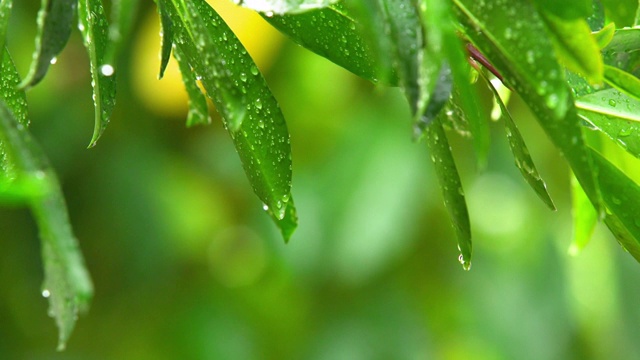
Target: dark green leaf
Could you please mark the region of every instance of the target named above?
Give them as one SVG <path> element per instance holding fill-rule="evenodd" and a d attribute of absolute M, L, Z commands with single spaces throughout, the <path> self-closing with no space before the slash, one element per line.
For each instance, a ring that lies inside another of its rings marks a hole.
<path fill-rule="evenodd" d="M 628 152 L 636 157 L 640 158 L 640 101 L 629 97 L 614 89 L 607 89 L 578 98 L 576 102 L 580 115 L 587 119 L 590 124 L 605 134 Z"/>
<path fill-rule="evenodd" d="M 167 66 L 170 59 L 173 43 L 173 26 L 169 15 L 165 7 L 166 6 L 164 1 L 157 1 L 158 10 L 160 18 L 162 38 L 161 43 L 161 50 L 160 59 L 161 57 L 160 69 L 158 78 L 162 79 Z M 183 81 L 185 76 L 183 72 Z"/>
<path fill-rule="evenodd" d="M 589 26 L 585 20 L 581 19 L 567 20 L 563 20 L 550 14 L 543 12 L 543 18 L 548 28 L 553 36 L 551 37 L 554 42 L 556 54 L 561 62 L 570 70 L 580 74 L 594 84 L 600 84 L 603 80 L 603 61 L 598 44 L 592 35 Z"/>
<path fill-rule="evenodd" d="M 592 31 L 597 31 L 601 29 L 605 26 L 605 13 L 604 8 L 600 0 L 592 0 L 592 14 L 586 19 Z"/>
<path fill-rule="evenodd" d="M 560 4 L 555 0 L 534 0 L 538 8 L 547 10 L 554 15 L 565 20 L 584 19 L 592 14 L 592 0 L 563 0 Z"/>
<path fill-rule="evenodd" d="M 206 125 L 211 123 L 211 119 L 208 112 L 208 106 L 206 98 L 198 86 L 196 76 L 179 48 L 176 48 L 174 52 L 174 56 L 179 65 L 184 85 L 189 97 L 189 111 L 187 117 L 186 126 L 189 127 L 197 125 Z"/>
<path fill-rule="evenodd" d="M 562 77 L 562 70 L 555 58 L 550 41 L 544 36 L 531 36 L 531 34 L 545 34 L 544 23 L 533 6 L 526 0 L 518 0 L 507 3 L 496 0 L 480 3 L 470 0 L 453 0 L 460 10 L 459 19 L 466 30 L 466 34 L 491 62 L 504 76 L 511 88 L 518 92 L 537 117 L 541 125 L 553 142 L 558 147 L 569 162 L 581 184 L 598 209 L 602 209 L 599 197 L 599 190 L 595 181 L 590 156 L 584 142 L 581 126 L 567 86 Z"/>
<path fill-rule="evenodd" d="M 597 214 L 589 199 L 579 184 L 574 175 L 571 178 L 572 204 L 573 228 L 572 242 L 569 249 L 569 254 L 576 255 L 587 245 L 591 238 L 597 222 L 598 218 Z"/>
<path fill-rule="evenodd" d="M 253 61 L 237 38 L 215 11 L 204 0 L 160 0 L 164 2 L 173 23 L 174 41 L 195 73 L 201 81 L 208 95 L 213 99 L 216 109 L 220 112 L 242 161 L 245 171 L 256 194 L 275 215 L 277 219 L 284 219 L 292 205 L 290 192 L 291 186 L 291 151 L 289 134 L 280 108 Z"/>
<path fill-rule="evenodd" d="M 12 7 L 12 0 L 0 0 L 0 57 L 2 57 L 4 53 L 3 49 L 4 50 L 6 38 L 6 34 L 10 16 Z"/>
<path fill-rule="evenodd" d="M 505 129 L 508 141 L 512 154 L 514 155 L 515 163 L 525 180 L 531 187 L 545 204 L 552 210 L 557 210 L 547 190 L 545 182 L 541 178 L 534 164 L 524 140 L 510 114 L 502 100 L 498 92 L 485 76 L 486 83 L 493 93 L 494 97 L 500 108 L 505 125 Z M 482 77 L 484 75 L 481 71 Z"/>
<path fill-rule="evenodd" d="M 469 217 L 462 186 L 460 179 L 446 134 L 440 121 L 442 115 L 427 127 L 426 136 L 431 156 L 442 191 L 446 207 L 453 223 L 457 238 L 459 250 L 461 251 L 460 259 L 465 270 L 469 270 L 471 266 L 472 246 Z"/>
<path fill-rule="evenodd" d="M 45 75 L 50 65 L 54 59 L 64 48 L 69 38 L 73 25 L 73 21 L 76 11 L 78 0 L 42 0 L 41 8 L 38 14 L 38 30 L 32 64 L 29 73 L 20 85 L 21 88 L 28 88 L 37 84 Z"/>
<path fill-rule="evenodd" d="M 640 80 L 636 77 L 629 73 L 612 66 L 605 65 L 605 70 L 604 74 L 606 83 L 611 86 L 635 98 L 636 99 L 640 100 Z"/>
<path fill-rule="evenodd" d="M 607 16 L 607 18 L 614 22 L 618 28 L 628 27 L 633 25 L 638 4 L 638 0 L 601 0 L 602 4 L 604 5 Z"/>
<path fill-rule="evenodd" d="M 116 89 L 115 72 L 115 64 L 108 62 L 107 53 L 109 34 L 109 29 L 101 0 L 80 0 L 78 9 L 79 25 L 83 37 L 83 41 L 89 56 L 92 79 L 93 95 L 95 110 L 95 122 L 93 135 L 89 147 L 95 146 L 106 127 L 109 121 L 115 102 Z"/>
<path fill-rule="evenodd" d="M 271 17 L 274 14 L 291 14 L 307 12 L 311 10 L 326 8 L 339 0 L 238 0 L 238 4 L 256 11 L 264 13 Z"/>
<path fill-rule="evenodd" d="M 290 37 L 293 41 L 361 77 L 374 82 L 380 81 L 384 83 L 395 81 L 385 78 L 384 71 L 384 63 L 377 61 L 370 47 L 358 30 L 358 25 L 351 14 L 340 4 L 335 4 L 328 8 L 316 10 L 301 14 L 264 17 L 267 21 L 277 29 Z"/>
<path fill-rule="evenodd" d="M 435 120 L 450 99 L 452 94 L 452 85 L 451 71 L 447 63 L 444 63 L 438 76 L 438 80 L 430 96 L 425 110 L 421 112 L 421 114 L 414 126 L 414 133 L 418 139 L 426 130 L 430 123 Z"/>
<path fill-rule="evenodd" d="M 112 22 L 109 28 L 109 35 L 110 45 L 107 51 L 106 59 L 106 63 L 113 64 L 117 62 L 118 56 L 122 49 L 125 43 L 130 37 L 132 28 L 136 19 L 136 14 L 139 4 L 139 0 L 112 0 L 111 15 Z"/>
<path fill-rule="evenodd" d="M 296 229 L 298 221 L 297 212 L 294 204 L 293 199 L 289 199 L 288 204 L 286 200 L 282 202 L 282 206 L 286 206 L 286 210 L 283 218 L 279 218 L 274 211 L 270 208 L 267 209 L 267 211 L 280 230 L 285 243 L 288 243 L 292 235 Z M 276 203 L 276 208 L 278 206 Z"/>

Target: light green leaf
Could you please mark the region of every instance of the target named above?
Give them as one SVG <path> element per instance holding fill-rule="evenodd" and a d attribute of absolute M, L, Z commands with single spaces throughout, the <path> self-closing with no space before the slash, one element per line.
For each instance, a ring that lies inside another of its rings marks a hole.
<path fill-rule="evenodd" d="M 569 162 L 581 184 L 598 209 L 602 210 L 598 189 L 592 169 L 592 163 L 583 138 L 581 126 L 567 86 L 562 76 L 562 70 L 555 58 L 550 40 L 544 36 L 531 36 L 531 34 L 545 34 L 544 24 L 534 7 L 528 1 L 518 0 L 507 3 L 497 0 L 485 1 L 483 5 L 471 0 L 453 0 L 459 10 L 459 18 L 469 38 L 474 44 L 504 76 L 508 85 L 519 94 L 532 110 L 547 134 Z"/>
<path fill-rule="evenodd" d="M 0 0 L 0 57 L 2 57 L 4 53 L 3 49 L 4 50 L 6 38 L 6 34 L 10 17 L 12 6 L 12 0 Z"/>
<path fill-rule="evenodd" d="M 615 32 L 615 23 L 609 23 L 609 24 L 596 32 L 593 32 L 592 34 L 598 45 L 599 49 L 604 49 L 612 40 L 614 36 Z"/>
<path fill-rule="evenodd" d="M 547 190 L 545 182 L 541 178 L 534 164 L 524 140 L 512 118 L 510 113 L 500 97 L 498 92 L 490 81 L 485 76 L 481 71 L 480 73 L 484 78 L 488 87 L 492 90 L 495 99 L 501 109 L 502 117 L 504 121 L 506 134 L 511 151 L 514 156 L 515 163 L 525 180 L 536 193 L 541 200 L 552 210 L 557 210 Z"/>
<path fill-rule="evenodd" d="M 42 0 L 41 6 L 38 16 L 38 32 L 36 38 L 35 49 L 32 62 L 29 73 L 20 85 L 21 88 L 28 88 L 33 86 L 43 79 L 50 65 L 54 59 L 64 48 L 69 38 L 73 24 L 73 20 L 76 14 L 76 9 L 78 0 Z"/>
<path fill-rule="evenodd" d="M 605 134 L 628 152 L 636 157 L 640 158 L 640 101 L 629 97 L 615 89 L 608 89 L 581 97 L 576 100 L 576 105 L 579 110 L 579 114 L 585 118 L 591 125 Z"/>
<path fill-rule="evenodd" d="M 605 70 L 604 74 L 606 83 L 611 86 L 635 98 L 640 100 L 640 79 L 624 71 L 612 66 L 605 65 Z"/>
<path fill-rule="evenodd" d="M 253 10 L 267 14 L 269 16 L 276 14 L 282 15 L 283 14 L 293 14 L 306 12 L 317 9 L 325 8 L 337 2 L 339 0 L 238 0 L 236 3 Z"/>
<path fill-rule="evenodd" d="M 571 179 L 573 229 L 572 242 L 569 248 L 569 253 L 572 255 L 576 255 L 580 253 L 588 243 L 591 238 L 597 222 L 598 218 L 597 214 L 589 199 L 579 184 L 576 178 L 572 174 Z"/>
<path fill-rule="evenodd" d="M 184 53 L 185 58 L 220 112 L 242 161 L 244 169 L 255 192 L 273 213 L 277 219 L 284 219 L 289 211 L 293 212 L 290 192 L 291 186 L 291 155 L 290 138 L 284 118 L 278 104 L 256 66 L 240 42 L 220 17 L 204 0 L 163 0 L 173 23 L 175 45 Z"/>
<path fill-rule="evenodd" d="M 360 25 L 356 23 L 354 16 L 350 13 L 340 4 L 335 4 L 328 8 L 310 11 L 302 14 L 290 15 L 274 15 L 270 17 L 264 16 L 266 20 L 278 30 L 290 37 L 293 41 L 361 77 L 374 82 L 395 83 L 394 80 L 385 75 L 386 68 L 384 63 L 379 61 L 374 55 L 373 51 L 358 29 Z"/>
<path fill-rule="evenodd" d="M 566 20 L 561 19 L 551 14 L 543 12 L 543 18 L 551 34 L 559 60 L 570 70 L 580 74 L 593 84 L 600 84 L 603 80 L 603 61 L 598 44 L 592 35 L 591 30 L 586 21 L 582 19 Z"/>
<path fill-rule="evenodd" d="M 189 109 L 187 117 L 186 126 L 191 127 L 197 125 L 207 125 L 211 123 L 211 119 L 208 112 L 208 106 L 206 98 L 198 86 L 196 77 L 188 62 L 184 57 L 180 48 L 176 48 L 173 53 L 175 58 L 179 65 L 184 85 L 189 97 Z"/>
<path fill-rule="evenodd" d="M 582 19 L 586 18 L 592 14 L 592 0 L 563 0 L 560 4 L 555 0 L 534 0 L 539 9 L 544 9 L 556 16 L 564 20 L 569 20 Z"/>
<path fill-rule="evenodd" d="M 98 140 L 104 131 L 109 121 L 115 102 L 116 91 L 115 68 L 115 63 L 109 63 L 107 56 L 109 29 L 101 0 L 80 0 L 78 10 L 79 25 L 83 38 L 83 42 L 87 50 L 89 56 L 92 79 L 93 95 L 95 110 L 95 122 L 93 135 L 89 147 L 95 146 Z"/>
<path fill-rule="evenodd" d="M 431 155 L 431 159 L 435 167 L 436 174 L 438 178 L 447 210 L 454 226 L 457 238 L 459 250 L 461 251 L 460 260 L 465 270 L 469 270 L 471 266 L 472 246 L 470 225 L 468 212 L 465 200 L 464 193 L 460 179 L 446 134 L 440 122 L 442 115 L 439 118 L 432 122 L 427 128 L 426 134 L 427 142 Z"/>
<path fill-rule="evenodd" d="M 171 55 L 173 43 L 173 25 L 170 17 L 166 10 L 166 6 L 164 1 L 157 1 L 157 5 L 160 19 L 162 38 L 161 39 L 160 69 L 158 77 L 160 80 L 163 77 Z M 183 79 L 184 82 L 184 76 Z"/>

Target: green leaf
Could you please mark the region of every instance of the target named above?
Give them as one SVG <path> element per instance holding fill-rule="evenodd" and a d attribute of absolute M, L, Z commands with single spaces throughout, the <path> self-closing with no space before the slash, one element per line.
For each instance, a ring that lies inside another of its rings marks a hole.
<path fill-rule="evenodd" d="M 585 118 L 591 125 L 605 134 L 628 152 L 636 157 L 640 158 L 640 101 L 629 97 L 615 89 L 608 89 L 581 97 L 576 100 L 576 105 L 579 110 L 579 114 Z"/>
<path fill-rule="evenodd" d="M 196 77 L 190 66 L 179 48 L 176 48 L 174 52 L 174 56 L 179 65 L 184 85 L 189 97 L 189 109 L 187 117 L 186 126 L 191 127 L 197 125 L 207 125 L 211 123 L 211 119 L 208 112 L 208 106 L 206 98 L 198 86 Z"/>
<path fill-rule="evenodd" d="M 441 69 L 434 89 L 430 92 L 429 99 L 425 109 L 419 113 L 420 115 L 414 125 L 414 133 L 417 139 L 422 136 L 431 122 L 435 120 L 442 110 L 447 104 L 451 98 L 453 87 L 451 73 L 451 71 L 447 63 L 444 63 Z"/>
<path fill-rule="evenodd" d="M 560 61 L 570 70 L 580 74 L 593 84 L 600 84 L 603 80 L 603 61 L 600 52 L 600 48 L 591 33 L 591 29 L 585 20 L 581 19 L 567 20 L 563 20 L 553 15 L 542 12 L 543 18 L 552 35 L 556 53 Z"/>
<path fill-rule="evenodd" d="M 592 31 L 597 31 L 601 29 L 605 26 L 605 13 L 604 8 L 600 0 L 592 0 L 592 14 L 586 19 Z"/>
<path fill-rule="evenodd" d="M 566 83 L 562 77 L 562 70 L 555 58 L 550 40 L 544 36 L 531 36 L 531 34 L 545 34 L 544 22 L 529 1 L 518 0 L 507 3 L 498 0 L 486 1 L 482 4 L 471 0 L 454 0 L 459 10 L 459 18 L 467 36 L 503 75 L 508 85 L 519 94 L 532 110 L 544 130 L 569 162 L 581 184 L 598 209 L 602 210 L 598 189 L 592 169 L 592 163 L 583 138 L 580 118 L 578 117 Z"/>
<path fill-rule="evenodd" d="M 604 5 L 607 16 L 608 19 L 615 23 L 618 28 L 628 27 L 633 25 L 638 4 L 638 0 L 601 0 L 602 4 Z"/>
<path fill-rule="evenodd" d="M 157 78 L 162 79 L 170 58 L 172 50 L 174 33 L 173 35 L 173 25 L 170 17 L 166 10 L 166 6 L 164 1 L 157 1 L 157 5 L 160 18 L 161 30 L 162 35 L 161 42 L 161 52 L 160 57 L 161 61 L 159 74 Z"/>
<path fill-rule="evenodd" d="M 50 65 L 54 59 L 64 48 L 69 38 L 73 24 L 73 20 L 76 13 L 77 0 L 42 0 L 41 8 L 38 14 L 38 32 L 36 37 L 35 50 L 29 73 L 20 85 L 21 88 L 28 88 L 34 86 L 43 79 Z"/>
<path fill-rule="evenodd" d="M 589 17 L 592 13 L 592 0 L 563 0 L 560 4 L 555 0 L 534 0 L 539 9 L 544 9 L 556 16 L 564 20 L 574 20 Z"/>
<path fill-rule="evenodd" d="M 640 79 L 624 71 L 612 66 L 605 65 L 605 70 L 604 74 L 606 83 L 611 86 L 635 98 L 640 100 Z"/>
<path fill-rule="evenodd" d="M 8 107 L 11 109 L 17 121 L 24 126 L 29 126 L 26 96 L 24 91 L 17 89 L 21 81 L 10 55 L 5 46 L 2 50 L 0 73 L 0 96 Z M 0 168 L 5 177 L 9 179 L 14 179 L 19 175 L 11 155 L 6 148 L 7 144 L 0 140 Z"/>
<path fill-rule="evenodd" d="M 594 208 L 589 199 L 579 184 L 575 176 L 571 176 L 572 207 L 573 223 L 573 229 L 572 242 L 569 248 L 569 253 L 572 255 L 576 255 L 581 252 L 591 239 L 598 217 Z"/>
<path fill-rule="evenodd" d="M 0 204 L 7 205 L 20 205 L 29 204 L 33 199 L 42 197 L 50 192 L 50 188 L 49 183 L 42 178 L 32 174 L 19 174 L 13 177 L 8 177 L 3 173 L 0 177 Z"/>
<path fill-rule="evenodd" d="M 592 33 L 592 34 L 598 45 L 599 49 L 604 49 L 612 40 L 614 36 L 615 32 L 615 23 L 610 23 L 598 31 Z"/>
<path fill-rule="evenodd" d="M 10 17 L 12 6 L 12 0 L 0 0 L 0 57 L 3 56 L 6 39 L 6 34 Z"/>
<path fill-rule="evenodd" d="M 394 83 L 393 79 L 389 79 L 384 75 L 386 70 L 384 62 L 379 62 L 368 43 L 358 30 L 359 24 L 356 23 L 354 16 L 338 3 L 328 8 L 310 11 L 305 13 L 293 15 L 274 15 L 270 17 L 264 16 L 267 21 L 277 29 L 288 36 L 296 43 L 331 61 L 357 75 L 373 82 Z"/>
<path fill-rule="evenodd" d="M 276 14 L 282 15 L 283 14 L 291 14 L 302 13 L 318 9 L 326 8 L 338 1 L 339 0 L 238 0 L 238 4 L 250 9 L 267 14 L 269 16 Z"/>
<path fill-rule="evenodd" d="M 107 54 L 109 30 L 108 25 L 101 0 L 80 0 L 78 9 L 79 27 L 82 33 L 84 44 L 88 52 L 92 77 L 93 97 L 95 109 L 95 122 L 93 135 L 89 147 L 95 146 L 98 140 L 104 131 L 109 121 L 115 102 L 116 91 L 115 68 L 115 64 L 109 62 Z"/>
<path fill-rule="evenodd" d="M 500 95 L 491 82 L 481 71 L 480 73 L 484 78 L 487 85 L 492 91 L 495 99 L 501 109 L 502 117 L 504 121 L 506 134 L 511 151 L 514 156 L 515 163 L 525 180 L 536 193 L 541 200 L 552 210 L 557 210 L 547 190 L 546 184 L 541 178 L 534 164 L 524 140 L 512 118 L 510 113 L 500 97 Z"/>
<path fill-rule="evenodd" d="M 431 156 L 440 185 L 447 210 L 454 226 L 457 238 L 459 250 L 461 251 L 460 260 L 465 270 L 469 270 L 471 266 L 472 248 L 471 233 L 468 212 L 465 200 L 464 193 L 460 179 L 446 134 L 440 121 L 442 115 L 427 127 L 426 137 Z"/>
<path fill-rule="evenodd" d="M 139 0 L 111 0 L 111 18 L 112 22 L 109 28 L 109 35 L 110 45 L 107 51 L 106 59 L 106 63 L 111 64 L 115 64 L 122 49 L 127 39 L 130 38 L 132 32 L 132 28 L 136 19 L 136 15 L 139 4 Z"/>
<path fill-rule="evenodd" d="M 283 206 L 286 206 L 284 217 L 279 218 L 276 210 L 274 213 L 273 209 L 267 207 L 267 211 L 270 216 L 277 225 L 280 230 L 285 243 L 288 243 L 292 235 L 296 229 L 298 221 L 297 212 L 292 198 L 288 200 L 288 206 L 286 201 L 282 202 Z M 277 209 L 277 203 L 276 206 Z"/>
<path fill-rule="evenodd" d="M 293 206 L 290 193 L 291 185 L 291 155 L 290 138 L 284 118 L 278 104 L 256 66 L 240 42 L 216 12 L 204 0 L 160 0 L 164 2 L 173 23 L 174 40 L 205 89 L 208 96 L 212 98 L 217 109 L 221 114 L 243 164 L 244 169 L 255 192 L 258 196 L 275 215 L 276 219 L 284 219 Z"/>

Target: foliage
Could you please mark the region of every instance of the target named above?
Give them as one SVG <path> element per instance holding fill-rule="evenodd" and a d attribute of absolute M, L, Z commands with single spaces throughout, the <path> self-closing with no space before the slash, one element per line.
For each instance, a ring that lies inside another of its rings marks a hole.
<path fill-rule="evenodd" d="M 488 86 L 496 103 L 496 111 L 503 120 L 511 152 L 524 179 L 549 208 L 556 209 L 514 120 L 507 108 L 507 98 L 499 95 L 508 89 L 523 100 L 534 113 L 542 129 L 568 163 L 576 179 L 573 189 L 576 236 L 573 249 L 583 249 L 598 218 L 604 222 L 625 250 L 640 262 L 640 189 L 625 164 L 608 157 L 597 134 L 603 134 L 633 156 L 640 157 L 637 110 L 640 106 L 640 81 L 637 77 L 640 29 L 626 27 L 632 19 L 616 3 L 585 0 L 572 0 L 559 5 L 547 0 L 393 0 L 279 1 L 241 1 L 239 5 L 258 11 L 273 26 L 299 44 L 379 86 L 398 86 L 404 92 L 412 115 L 415 138 L 427 143 L 457 238 L 461 264 L 468 270 L 472 259 L 471 227 L 462 183 L 449 142 L 453 134 L 471 135 L 479 169 L 485 168 L 490 147 L 490 120 L 477 89 Z M 60 331 L 60 349 L 64 346 L 74 326 L 77 312 L 86 308 L 92 295 L 92 285 L 77 247 L 56 177 L 26 127 L 29 123 L 24 92 L 41 81 L 67 43 L 76 17 L 90 61 L 95 115 L 94 131 L 89 146 L 93 148 L 105 130 L 115 106 L 117 57 L 133 26 L 136 0 L 112 0 L 110 25 L 101 0 L 42 0 L 32 66 L 26 78 L 21 82 L 8 52 L 3 50 L 2 60 L 0 118 L 3 175 L 0 199 L 7 203 L 29 204 L 40 228 L 45 275 L 43 294 L 47 294 Z M 297 214 L 291 194 L 292 168 L 290 134 L 278 102 L 246 49 L 218 13 L 204 0 L 156 0 L 162 28 L 161 78 L 172 54 L 181 69 L 190 98 L 187 126 L 210 123 L 206 96 L 212 100 L 234 144 L 250 184 L 287 242 L 297 226 Z M 1 0 L 0 5 L 0 39 L 6 39 L 13 1 Z"/>

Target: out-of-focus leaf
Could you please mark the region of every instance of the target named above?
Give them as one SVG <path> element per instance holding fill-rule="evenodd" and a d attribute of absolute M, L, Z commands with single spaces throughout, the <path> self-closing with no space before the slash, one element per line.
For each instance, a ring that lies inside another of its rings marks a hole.
<path fill-rule="evenodd" d="M 279 14 L 293 14 L 307 12 L 311 10 L 326 8 L 338 1 L 339 0 L 238 0 L 238 4 L 248 8 L 268 15 Z"/>
<path fill-rule="evenodd" d="M 41 6 L 38 16 L 38 32 L 36 38 L 35 50 L 29 73 L 20 85 L 21 88 L 28 88 L 33 86 L 43 79 L 52 61 L 55 62 L 54 58 L 63 50 L 69 38 L 73 24 L 73 20 L 76 14 L 78 0 L 42 0 Z"/>
<path fill-rule="evenodd" d="M 591 33 L 595 39 L 597 43 L 599 48 L 602 49 L 606 47 L 612 40 L 615 33 L 615 23 L 610 23 L 598 31 Z"/>
<path fill-rule="evenodd" d="M 597 167 L 598 179 L 599 185 L 602 190 L 602 197 L 607 208 L 607 212 L 605 218 L 605 222 L 620 243 L 636 260 L 640 262 L 640 220 L 640 187 L 630 179 L 621 171 L 595 151 L 592 151 L 592 157 Z"/>
<path fill-rule="evenodd" d="M 569 248 L 569 253 L 572 255 L 576 255 L 587 245 L 591 238 L 597 222 L 598 216 L 589 199 L 579 184 L 575 176 L 571 176 L 572 207 L 573 223 L 573 229 L 572 242 Z"/>
<path fill-rule="evenodd" d="M 605 70 L 604 74 L 606 83 L 611 86 L 635 98 L 640 100 L 640 79 L 624 71 L 612 66 L 605 65 Z"/>
<path fill-rule="evenodd" d="M 597 31 L 601 29 L 605 26 L 605 13 L 604 8 L 600 0 L 592 0 L 592 14 L 586 19 L 592 31 Z"/>
<path fill-rule="evenodd" d="M 426 108 L 420 114 L 414 125 L 414 133 L 416 138 L 421 137 L 431 122 L 435 120 L 444 107 L 448 103 L 452 93 L 452 82 L 451 71 L 447 63 L 444 63 L 441 68 L 435 88 L 431 92 Z"/>
<path fill-rule="evenodd" d="M 173 27 L 170 16 L 167 12 L 164 1 L 156 1 L 157 3 L 160 20 L 161 28 L 161 40 L 160 69 L 158 77 L 160 80 L 164 75 L 164 73 L 169 61 L 173 45 Z M 183 72 L 183 81 L 185 76 Z"/>
<path fill-rule="evenodd" d="M 588 122 L 605 134 L 628 152 L 636 157 L 640 158 L 640 101 L 629 97 L 615 89 L 607 89 L 578 98 L 576 102 L 580 115 L 587 119 Z"/>
<path fill-rule="evenodd" d="M 582 19 L 586 18 L 592 14 L 592 0 L 565 0 L 559 4 L 556 0 L 534 0 L 539 9 L 543 9 L 564 20 L 569 20 Z"/>
<path fill-rule="evenodd" d="M 29 204 L 34 199 L 39 198 L 47 194 L 50 190 L 49 182 L 38 176 L 31 174 L 20 174 L 11 178 L 2 174 L 0 177 L 0 204 L 17 205 Z"/>
<path fill-rule="evenodd" d="M 213 99 L 216 109 L 220 112 L 242 161 L 244 169 L 255 192 L 277 219 L 284 219 L 288 211 L 293 211 L 290 191 L 291 187 L 291 152 L 289 132 L 278 104 L 252 60 L 234 34 L 215 11 L 203 0 L 182 1 L 178 0 L 160 0 L 164 2 L 173 23 L 174 41 L 205 88 L 207 95 Z M 288 223 L 287 228 L 294 226 Z"/>
<path fill-rule="evenodd" d="M 638 4 L 638 0 L 601 0 L 601 3 L 604 5 L 608 20 L 609 19 L 615 23 L 617 28 L 629 27 L 633 25 Z"/>
<path fill-rule="evenodd" d="M 106 63 L 111 64 L 116 64 L 117 60 L 126 40 L 130 37 L 133 24 L 136 18 L 136 14 L 139 4 L 139 0 L 112 0 L 111 3 L 111 24 L 109 28 L 109 35 L 110 45 L 107 51 L 106 59 Z"/>
<path fill-rule="evenodd" d="M 543 21 L 535 9 L 528 1 L 518 0 L 507 3 L 502 1 L 494 0 L 481 3 L 470 0 L 453 0 L 459 10 L 459 20 L 466 30 L 466 34 L 474 44 L 504 76 L 505 80 L 510 87 L 519 93 L 537 117 L 541 125 L 555 145 L 559 148 L 569 162 L 581 184 L 598 209 L 602 210 L 599 192 L 592 169 L 592 162 L 584 142 L 581 126 L 569 90 L 562 76 L 562 70 L 554 57 L 552 45 L 546 36 L 531 36 L 531 34 L 545 34 L 545 29 Z"/>
<path fill-rule="evenodd" d="M 543 12 L 542 15 L 548 28 L 553 36 L 551 37 L 554 42 L 556 54 L 561 62 L 570 70 L 580 74 L 594 84 L 600 84 L 603 80 L 603 61 L 598 44 L 592 34 L 588 24 L 584 19 L 564 20 L 553 15 Z"/>
<path fill-rule="evenodd" d="M 6 33 L 8 25 L 12 7 L 12 0 L 0 0 L 0 57 L 4 56 L 4 50 L 6 38 Z"/>
<path fill-rule="evenodd" d="M 485 76 L 482 72 L 480 72 L 484 78 L 488 87 L 492 90 L 495 99 L 500 107 L 505 126 L 505 130 L 510 148 L 515 160 L 515 163 L 525 180 L 536 193 L 541 200 L 552 210 L 557 210 L 547 190 L 545 182 L 541 178 L 534 164 L 524 140 L 512 118 L 510 113 L 503 102 L 498 92 L 493 85 Z"/>
<path fill-rule="evenodd" d="M 290 37 L 293 41 L 361 77 L 371 81 L 395 84 L 395 80 L 385 75 L 385 64 L 378 61 L 369 45 L 361 35 L 354 17 L 340 4 L 335 4 L 328 8 L 310 11 L 303 14 L 263 16 L 267 21 L 277 29 Z"/>
<path fill-rule="evenodd" d="M 459 250 L 461 251 L 460 260 L 465 270 L 469 270 L 471 266 L 472 246 L 470 224 L 464 193 L 460 179 L 446 134 L 440 121 L 441 115 L 427 127 L 426 136 L 428 145 L 431 155 L 431 159 L 434 164 L 436 173 L 442 190 L 446 207 L 453 223 L 457 238 Z"/>
<path fill-rule="evenodd" d="M 115 64 L 108 62 L 107 53 L 107 49 L 109 45 L 109 28 L 101 0 L 80 0 L 78 9 L 79 27 L 82 33 L 83 41 L 89 56 L 92 79 L 93 95 L 95 110 L 95 121 L 93 134 L 90 142 L 89 147 L 95 146 L 106 127 L 109 121 L 115 102 L 116 89 L 115 70 Z"/>
<path fill-rule="evenodd" d="M 197 125 L 206 125 L 211 123 L 211 119 L 208 112 L 208 106 L 206 98 L 198 86 L 196 76 L 179 48 L 174 49 L 174 56 L 179 65 L 184 85 L 189 97 L 189 109 L 187 117 L 186 126 L 189 127 Z"/>

